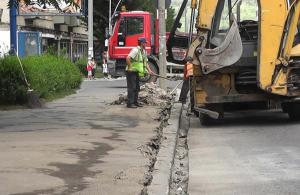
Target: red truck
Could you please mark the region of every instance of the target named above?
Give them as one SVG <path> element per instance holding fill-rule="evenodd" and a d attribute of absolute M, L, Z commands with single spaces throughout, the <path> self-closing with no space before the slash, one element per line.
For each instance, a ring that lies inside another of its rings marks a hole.
<path fill-rule="evenodd" d="M 131 50 L 133 48 L 137 46 L 137 41 L 139 37 L 145 37 L 147 41 L 146 49 L 148 57 L 150 67 L 153 72 L 159 74 L 158 49 L 159 51 L 158 23 L 156 19 L 151 13 L 142 11 L 132 11 L 130 12 L 122 12 L 118 13 L 115 17 L 115 23 L 112 35 L 109 39 L 108 48 L 108 66 L 110 74 L 114 77 L 123 76 L 125 75 L 126 59 L 127 56 Z M 155 81 L 157 77 L 149 76 L 142 79 L 146 82 L 151 81 Z M 182 70 L 183 66 L 174 65 L 174 67 L 169 67 L 173 65 L 169 65 L 168 70 L 178 69 Z M 168 39 L 168 33 L 167 36 Z"/>

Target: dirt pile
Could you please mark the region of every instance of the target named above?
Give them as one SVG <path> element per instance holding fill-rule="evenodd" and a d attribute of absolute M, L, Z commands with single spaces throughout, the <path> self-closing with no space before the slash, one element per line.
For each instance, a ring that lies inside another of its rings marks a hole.
<path fill-rule="evenodd" d="M 171 94 L 164 90 L 160 88 L 157 84 L 153 83 L 146 83 L 145 85 L 141 86 L 141 89 L 139 93 L 139 97 L 138 101 L 146 105 L 157 106 L 162 106 L 164 105 L 174 97 Z M 118 100 L 115 101 L 110 104 L 114 105 L 122 105 L 127 103 L 127 93 L 122 93 L 124 94 L 120 94 Z"/>

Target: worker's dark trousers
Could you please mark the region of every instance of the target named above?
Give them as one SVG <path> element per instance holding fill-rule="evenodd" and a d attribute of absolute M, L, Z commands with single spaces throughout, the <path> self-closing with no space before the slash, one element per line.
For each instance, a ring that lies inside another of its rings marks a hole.
<path fill-rule="evenodd" d="M 140 90 L 139 76 L 137 72 L 131 72 L 127 71 L 126 73 L 127 85 L 127 95 L 128 99 L 127 106 L 134 104 L 136 104 L 138 101 L 138 94 Z"/>
<path fill-rule="evenodd" d="M 182 85 L 181 92 L 179 97 L 179 101 L 182 103 L 186 103 L 187 95 L 189 91 L 190 86 L 189 81 L 190 83 L 189 79 L 185 79 Z"/>

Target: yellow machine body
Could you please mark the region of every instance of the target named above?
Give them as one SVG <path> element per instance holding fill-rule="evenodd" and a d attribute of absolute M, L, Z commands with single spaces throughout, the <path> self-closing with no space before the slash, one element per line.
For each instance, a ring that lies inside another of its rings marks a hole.
<path fill-rule="evenodd" d="M 260 105 L 270 105 L 270 102 L 275 102 L 287 105 L 287 102 L 297 103 L 300 96 L 300 41 L 299 30 L 300 0 L 255 0 L 257 17 L 256 20 L 243 20 L 243 0 L 199 0 L 196 2 L 192 0 L 192 6 L 198 5 L 198 14 L 196 22 L 197 34 L 190 45 L 188 51 L 188 56 L 194 58 L 194 77 L 192 83 L 192 96 L 193 106 L 200 109 L 205 108 L 220 113 L 224 112 L 235 103 L 242 104 L 239 108 L 245 107 L 249 109 L 249 105 L 256 105 L 266 108 Z M 290 109 L 286 109 L 288 113 Z"/>

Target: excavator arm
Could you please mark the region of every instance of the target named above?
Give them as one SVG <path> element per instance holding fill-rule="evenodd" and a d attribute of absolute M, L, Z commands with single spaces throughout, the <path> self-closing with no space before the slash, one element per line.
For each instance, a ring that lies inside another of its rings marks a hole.
<path fill-rule="evenodd" d="M 262 9 L 261 20 L 261 35 L 262 33 L 261 42 L 260 60 L 259 73 L 260 87 L 265 90 L 274 94 L 289 96 L 296 96 L 300 95 L 299 89 L 300 81 L 300 62 L 296 59 L 300 57 L 299 53 L 294 55 L 292 54 L 296 52 L 299 43 L 295 43 L 300 12 L 300 0 L 295 0 L 286 11 L 278 8 L 276 12 L 276 6 L 279 8 L 284 5 L 284 1 L 280 4 L 274 3 L 275 9 L 273 14 L 266 13 L 265 9 Z M 266 0 L 265 1 L 261 0 L 261 5 L 271 7 L 270 3 Z M 281 10 L 282 15 L 277 14 Z M 276 23 L 278 27 L 274 27 Z"/>
<path fill-rule="evenodd" d="M 264 0 L 257 0 L 258 6 L 258 23 L 259 27 L 258 32 L 257 49 L 257 86 L 268 93 L 286 96 L 296 96 L 300 94 L 299 90 L 300 84 L 297 80 L 300 76 L 295 60 L 291 60 L 291 58 L 298 58 L 300 53 L 300 46 L 295 44 L 295 34 L 297 34 L 300 9 L 300 0 L 278 0 L 274 1 Z M 218 18 L 221 18 L 220 13 L 224 6 L 224 0 L 199 0 L 198 14 L 196 26 L 198 32 L 197 36 L 191 44 L 188 50 L 188 56 L 194 58 L 194 65 L 200 65 L 202 74 L 208 74 L 213 72 L 235 64 L 241 58 L 243 49 L 242 42 L 240 36 L 239 27 L 234 17 L 231 13 L 231 26 L 222 39 L 219 35 L 213 36 L 216 26 Z M 235 5 L 238 1 L 232 0 L 230 7 Z M 214 44 L 213 49 L 207 46 Z"/>
<path fill-rule="evenodd" d="M 300 24 L 299 20 L 300 12 L 300 0 L 191 0 L 191 7 L 198 5 L 197 9 L 198 13 L 195 24 L 190 24 L 196 27 L 196 35 L 190 29 L 190 36 L 181 37 L 176 35 L 176 27 L 173 32 L 174 39 L 169 39 L 168 51 L 170 60 L 172 56 L 172 45 L 181 46 L 187 46 L 187 57 L 192 58 L 194 66 L 194 75 L 191 84 L 191 109 L 199 114 L 200 121 L 203 125 L 212 118 L 222 118 L 225 112 L 246 109 L 269 109 L 281 106 L 283 110 L 288 113 L 291 119 L 300 121 Z M 184 0 L 181 11 L 188 3 Z"/>
<path fill-rule="evenodd" d="M 174 55 L 173 50 L 174 48 L 187 49 L 188 47 L 188 36 L 186 35 L 180 35 L 176 34 L 177 29 L 180 28 L 181 24 L 180 25 L 180 20 L 183 15 L 184 11 L 186 8 L 188 0 L 183 0 L 183 1 L 180 8 L 173 25 L 169 35 L 169 37 L 166 44 L 167 48 L 167 61 L 170 62 L 178 64 L 183 64 L 185 63 L 185 59 L 176 59 L 176 57 Z"/>
<path fill-rule="evenodd" d="M 298 67 L 300 63 L 300 45 L 295 43 L 295 34 L 299 33 L 298 25 L 300 10 L 300 0 L 278 0 L 274 1 L 266 0 L 257 0 L 257 10 L 258 14 L 257 29 L 257 48 L 251 56 L 256 58 L 255 64 L 251 64 L 256 67 L 256 84 L 259 89 L 271 94 L 285 96 L 296 96 L 300 95 L 300 71 Z M 183 0 L 183 2 L 170 35 L 167 45 L 168 51 L 168 60 L 177 63 L 184 63 L 184 60 L 175 60 L 171 49 L 175 47 L 187 49 L 187 56 L 194 59 L 193 63 L 200 68 L 200 73 L 206 75 L 223 70 L 229 67 L 236 67 L 239 62 L 243 60 L 244 54 L 248 51 L 243 51 L 247 45 L 245 45 L 241 37 L 241 24 L 238 17 L 238 22 L 235 18 L 232 9 L 235 5 L 241 4 L 242 0 L 191 0 L 191 8 L 197 6 L 198 15 L 195 24 L 190 25 L 196 27 L 197 34 L 192 36 L 192 29 L 189 36 L 177 35 L 176 30 L 179 26 L 179 21 L 187 4 L 187 0 Z M 229 11 L 226 17 L 231 21 L 226 31 L 218 30 L 218 27 L 222 25 L 220 21 L 225 18 L 222 14 L 226 6 Z"/>
<path fill-rule="evenodd" d="M 196 26 L 198 30 L 198 36 L 195 40 L 191 45 L 189 49 L 188 56 L 195 59 L 195 64 L 200 64 L 201 68 L 203 74 L 208 74 L 215 71 L 232 65 L 238 61 L 242 55 L 243 48 L 238 25 L 234 15 L 229 10 L 227 15 L 228 21 L 228 25 L 230 19 L 230 27 L 223 32 L 219 29 L 222 24 L 223 11 L 226 7 L 226 9 L 231 10 L 232 5 L 230 1 L 227 1 L 225 6 L 225 1 L 209 0 L 200 0 L 199 3 L 198 20 Z M 214 43 L 214 47 L 207 47 L 207 43 Z"/>

